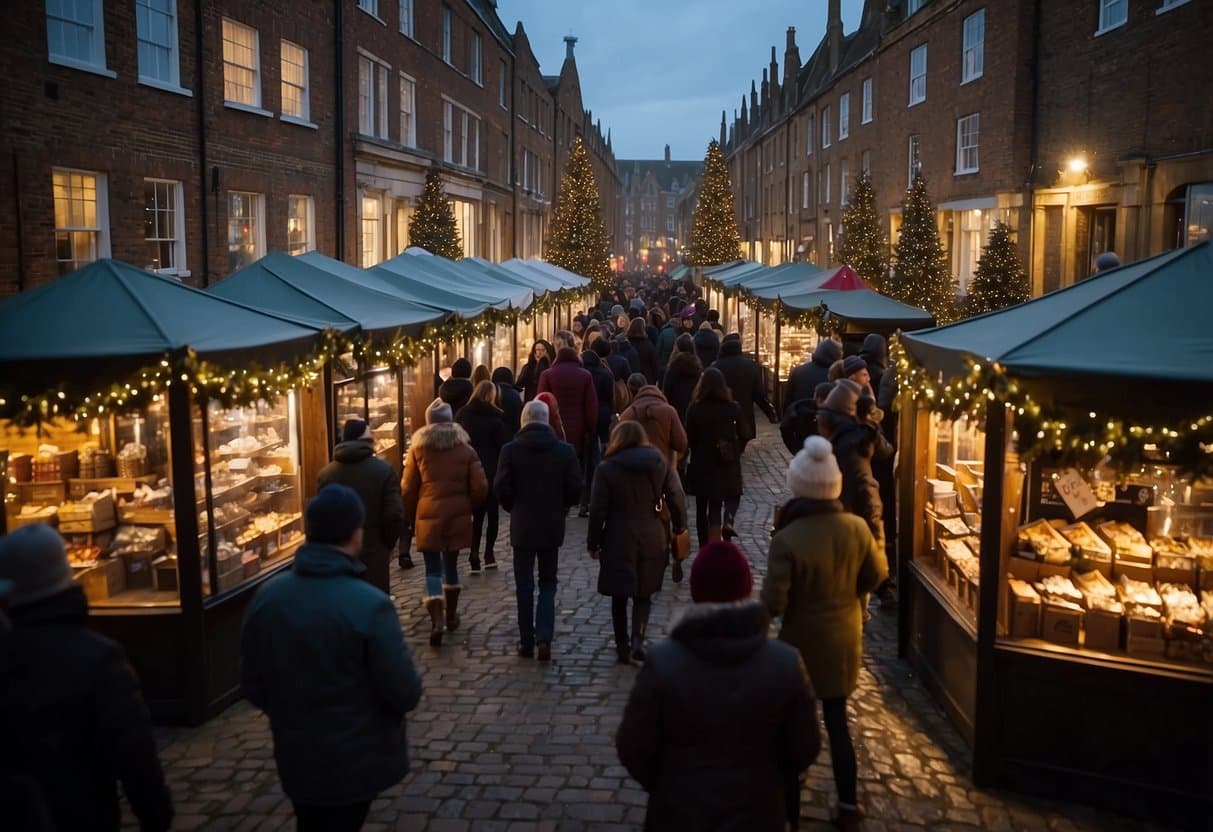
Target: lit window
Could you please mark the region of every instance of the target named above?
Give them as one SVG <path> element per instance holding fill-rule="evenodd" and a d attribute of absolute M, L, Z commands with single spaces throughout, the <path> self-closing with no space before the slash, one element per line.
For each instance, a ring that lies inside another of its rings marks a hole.
<path fill-rule="evenodd" d="M 921 170 L 920 141 L 918 135 L 910 135 L 908 142 L 908 170 L 907 187 L 912 186 L 914 180 Z"/>
<path fill-rule="evenodd" d="M 832 142 L 831 135 L 831 116 L 830 109 L 828 106 L 822 109 L 821 132 L 821 145 L 822 149 L 830 147 Z"/>
<path fill-rule="evenodd" d="M 181 183 L 176 181 L 153 179 L 145 179 L 144 237 L 146 242 L 147 269 L 163 273 L 180 274 L 186 270 L 184 246 L 184 226 Z"/>
<path fill-rule="evenodd" d="M 361 238 L 360 242 L 361 252 L 361 266 L 366 269 L 376 265 L 382 260 L 382 224 L 381 199 L 377 196 L 364 195 L 361 201 Z"/>
<path fill-rule="evenodd" d="M 313 219 L 314 211 L 313 200 L 312 196 L 289 195 L 287 201 L 288 205 L 287 228 L 287 254 L 296 255 L 316 249 L 313 232 Z"/>
<path fill-rule="evenodd" d="M 282 105 L 282 115 L 305 121 L 309 119 L 309 101 L 308 88 L 309 80 L 308 53 L 306 49 L 284 39 L 281 43 Z"/>
<path fill-rule="evenodd" d="M 1100 34 L 1123 25 L 1127 22 L 1128 0 L 1100 0 L 1100 8 L 1099 27 L 1096 34 Z"/>
<path fill-rule="evenodd" d="M 377 61 L 364 55 L 359 57 L 359 132 L 363 135 L 388 138 L 387 111 L 388 69 Z"/>
<path fill-rule="evenodd" d="M 475 32 L 470 32 L 468 46 L 468 75 L 472 80 L 478 84 L 483 84 L 481 37 L 479 33 Z"/>
<path fill-rule="evenodd" d="M 357 7 L 362 10 L 367 12 L 372 15 L 378 17 L 378 0 L 357 0 Z"/>
<path fill-rule="evenodd" d="M 809 171 L 802 172 L 802 209 L 808 209 L 810 206 L 811 192 L 811 176 Z"/>
<path fill-rule="evenodd" d="M 102 0 L 47 0 L 46 12 L 49 59 L 53 62 L 62 63 L 82 68 L 105 70 L 105 43 L 103 9 Z"/>
<path fill-rule="evenodd" d="M 234 271 L 252 263 L 264 255 L 265 249 L 264 222 L 264 206 L 262 194 L 237 191 L 229 191 L 228 206 L 228 221 L 229 271 Z"/>
<path fill-rule="evenodd" d="M 840 160 L 840 205 L 845 206 L 849 204 L 849 173 L 847 160 Z"/>
<path fill-rule="evenodd" d="M 106 207 L 104 177 L 92 172 L 55 169 L 52 176 L 54 204 L 56 261 L 61 275 L 108 255 L 108 225 L 105 219 Z"/>
<path fill-rule="evenodd" d="M 838 134 L 839 142 L 849 137 L 849 93 L 844 93 L 840 96 L 839 103 L 839 127 Z"/>
<path fill-rule="evenodd" d="M 862 84 L 862 107 L 861 122 L 865 124 L 870 123 L 873 119 L 873 78 L 865 78 Z"/>
<path fill-rule="evenodd" d="M 973 114 L 960 118 L 957 122 L 957 137 L 956 174 L 962 174 L 977 172 L 979 168 L 979 114 Z"/>
<path fill-rule="evenodd" d="M 225 101 L 260 108 L 259 47 L 259 38 L 257 30 L 224 17 L 222 24 Z"/>
<path fill-rule="evenodd" d="M 498 89 L 498 103 L 503 108 L 508 108 L 507 93 L 508 69 L 505 61 L 501 60 L 499 64 Z"/>
<path fill-rule="evenodd" d="M 178 40 L 176 14 L 176 0 L 136 0 L 136 11 L 139 73 L 140 80 L 157 82 L 175 87 L 179 84 Z"/>
<path fill-rule="evenodd" d="M 910 72 L 909 103 L 910 107 L 926 100 L 927 50 L 927 45 L 923 44 L 910 52 Z"/>
<path fill-rule="evenodd" d="M 401 33 L 409 37 L 414 37 L 414 19 L 413 0 L 400 0 L 399 5 L 399 17 L 400 15 L 399 29 Z"/>
<path fill-rule="evenodd" d="M 412 147 L 416 145 L 415 90 L 415 81 L 407 75 L 400 74 L 400 144 Z"/>
<path fill-rule="evenodd" d="M 981 77 L 983 73 L 984 55 L 984 8 L 965 18 L 963 26 L 962 68 L 962 84 L 967 83 Z"/>
<path fill-rule="evenodd" d="M 444 5 L 442 9 L 442 37 L 441 50 L 442 58 L 446 63 L 450 64 L 452 55 L 452 13 L 449 7 Z"/>

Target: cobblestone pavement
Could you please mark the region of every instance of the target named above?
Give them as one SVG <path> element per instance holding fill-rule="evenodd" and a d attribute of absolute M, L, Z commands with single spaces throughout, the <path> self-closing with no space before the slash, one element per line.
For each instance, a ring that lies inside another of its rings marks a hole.
<path fill-rule="evenodd" d="M 583 550 L 585 522 L 572 515 L 562 556 L 553 661 L 547 665 L 515 657 L 517 637 L 510 550 L 498 542 L 499 570 L 464 577 L 463 624 L 438 651 L 429 647 L 421 600 L 422 569 L 395 573 L 394 585 L 407 637 L 423 673 L 425 694 L 408 721 L 414 771 L 373 803 L 367 830 L 625 830 L 642 826 L 646 795 L 618 763 L 612 740 L 636 670 L 616 665 L 611 635 L 609 601 L 595 592 L 596 567 Z M 867 630 L 865 664 L 851 710 L 867 829 L 1110 830 L 1143 828 L 1140 824 L 1088 809 L 974 788 L 968 776 L 969 751 L 907 665 L 897 659 L 894 617 L 876 612 Z M 278 784 L 267 720 L 243 701 L 200 728 L 162 730 L 161 753 L 177 806 L 176 829 L 292 829 L 291 809 Z M 787 455 L 774 429 L 765 426 L 744 457 L 746 490 L 737 524 L 741 543 L 760 577 L 765 570 L 765 544 L 772 505 L 783 498 Z M 828 753 L 824 750 L 809 772 L 802 798 L 802 829 L 826 829 L 834 799 Z M 663 638 L 671 619 L 690 602 L 687 581 L 677 586 L 669 581 L 655 600 L 650 638 Z M 508 542 L 508 524 L 504 516 L 501 540 Z"/>

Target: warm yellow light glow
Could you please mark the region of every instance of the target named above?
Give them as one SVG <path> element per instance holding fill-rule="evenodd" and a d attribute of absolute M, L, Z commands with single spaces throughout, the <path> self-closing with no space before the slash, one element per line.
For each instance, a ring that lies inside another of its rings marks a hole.
<path fill-rule="evenodd" d="M 1070 172 L 1077 174 L 1085 172 L 1088 166 L 1087 161 L 1083 156 L 1074 156 L 1068 162 L 1068 168 Z"/>

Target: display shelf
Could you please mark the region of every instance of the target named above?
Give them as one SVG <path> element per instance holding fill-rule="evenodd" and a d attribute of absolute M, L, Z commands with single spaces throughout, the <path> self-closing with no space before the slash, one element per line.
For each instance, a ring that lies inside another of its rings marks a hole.
<path fill-rule="evenodd" d="M 131 494 L 141 485 L 154 485 L 161 477 L 156 474 L 148 474 L 135 477 L 73 478 L 67 480 L 69 498 L 77 499 L 92 491 L 98 491 L 113 490 L 120 494 Z"/>
<path fill-rule="evenodd" d="M 179 594 L 175 591 L 141 588 L 125 590 L 106 599 L 90 601 L 90 610 L 113 610 L 132 607 L 165 608 L 180 608 Z"/>
<path fill-rule="evenodd" d="M 1198 662 L 1190 662 L 1173 659 L 1159 661 L 1132 655 L 1123 650 L 1098 650 L 1085 647 L 1078 649 L 1043 639 L 1002 636 L 996 642 L 999 649 L 1014 650 L 1023 653 L 1051 659 L 1090 664 L 1111 668 L 1118 668 L 1139 672 L 1188 678 L 1213 684 L 1213 668 Z"/>
<path fill-rule="evenodd" d="M 254 449 L 235 451 L 231 450 L 225 451 L 216 449 L 212 452 L 216 457 L 222 460 L 227 460 L 241 458 L 254 458 L 267 455 L 267 452 L 281 447 L 284 443 L 280 440 L 276 440 L 260 446 Z"/>
<path fill-rule="evenodd" d="M 949 614 L 959 624 L 976 640 L 977 634 L 977 623 L 975 613 L 964 605 L 955 588 L 949 585 L 946 579 L 935 567 L 912 560 L 908 565 L 911 571 Z"/>

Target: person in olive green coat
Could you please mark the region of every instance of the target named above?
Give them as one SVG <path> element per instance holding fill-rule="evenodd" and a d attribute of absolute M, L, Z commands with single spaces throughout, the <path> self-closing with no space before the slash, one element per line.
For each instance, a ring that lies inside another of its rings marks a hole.
<path fill-rule="evenodd" d="M 856 690 L 862 655 L 862 617 L 860 597 L 876 588 L 888 575 L 887 560 L 862 518 L 844 511 L 840 502 L 842 475 L 828 440 L 812 435 L 788 466 L 787 484 L 794 497 L 780 511 L 771 545 L 761 598 L 773 617 L 781 617 L 780 639 L 796 647 L 801 653 L 823 708 L 839 802 L 839 825 L 843 830 L 858 829 L 860 816 L 857 804 L 857 768 L 846 717 L 846 699 Z"/>

